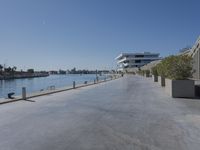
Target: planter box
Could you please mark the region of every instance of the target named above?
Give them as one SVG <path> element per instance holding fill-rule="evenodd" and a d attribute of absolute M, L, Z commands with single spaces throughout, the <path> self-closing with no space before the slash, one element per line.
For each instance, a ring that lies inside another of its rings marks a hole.
<path fill-rule="evenodd" d="M 195 96 L 196 96 L 200 97 L 200 85 L 195 85 Z"/>
<path fill-rule="evenodd" d="M 152 78 L 154 82 L 158 82 L 158 76 L 152 75 Z"/>
<path fill-rule="evenodd" d="M 195 87 L 194 80 L 177 80 L 165 79 L 165 89 L 166 93 L 167 93 L 171 96 L 175 98 L 175 97 L 184 98 L 194 98 L 195 96 Z"/>
<path fill-rule="evenodd" d="M 158 76 L 158 82 L 163 88 L 165 85 L 165 78 L 160 76 Z"/>
<path fill-rule="evenodd" d="M 150 77 L 150 75 L 149 74 L 145 74 L 145 77 Z"/>

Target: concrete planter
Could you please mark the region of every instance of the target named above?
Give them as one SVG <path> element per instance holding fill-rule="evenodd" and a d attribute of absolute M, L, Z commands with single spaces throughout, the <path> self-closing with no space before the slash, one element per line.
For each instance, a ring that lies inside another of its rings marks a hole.
<path fill-rule="evenodd" d="M 171 96 L 175 98 L 175 97 L 184 98 L 194 98 L 195 96 L 195 87 L 194 80 L 177 80 L 165 79 L 165 89 L 166 93 L 167 93 Z"/>
<path fill-rule="evenodd" d="M 200 85 L 195 85 L 195 96 L 196 96 L 200 97 Z"/>
<path fill-rule="evenodd" d="M 150 77 L 150 74 L 145 74 L 145 77 Z"/>
<path fill-rule="evenodd" d="M 165 85 L 165 78 L 160 76 L 158 76 L 158 80 L 159 86 L 160 84 L 163 88 Z"/>
<path fill-rule="evenodd" d="M 158 82 L 158 76 L 152 75 L 152 78 L 154 82 Z"/>

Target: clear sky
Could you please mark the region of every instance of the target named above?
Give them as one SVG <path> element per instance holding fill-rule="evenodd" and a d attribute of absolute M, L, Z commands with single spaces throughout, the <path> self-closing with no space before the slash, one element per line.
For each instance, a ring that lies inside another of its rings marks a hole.
<path fill-rule="evenodd" d="M 0 64 L 15 65 L 20 69 L 35 68 L 36 70 L 65 69 L 70 69 L 74 67 L 81 69 L 114 69 L 116 65 L 114 58 L 121 52 L 142 52 L 146 51 L 155 52 L 159 52 L 163 57 L 172 54 L 176 54 L 178 50 L 188 45 L 193 45 L 200 34 L 200 13 L 199 8 L 200 4 L 200 0 L 0 0 Z"/>

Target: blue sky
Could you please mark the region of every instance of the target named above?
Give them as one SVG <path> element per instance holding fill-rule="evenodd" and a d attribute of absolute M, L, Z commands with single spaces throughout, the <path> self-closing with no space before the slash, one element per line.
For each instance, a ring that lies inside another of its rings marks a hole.
<path fill-rule="evenodd" d="M 66 69 L 70 69 L 74 67 L 82 69 L 114 69 L 116 65 L 114 58 L 121 52 L 144 52 L 142 51 L 159 52 L 163 57 L 172 54 L 176 54 L 178 50 L 188 45 L 193 45 L 200 34 L 200 25 L 199 12 L 200 0 L 0 0 L 0 64 L 5 63 L 12 66 L 14 65 L 21 69 L 34 68 L 37 70 Z"/>

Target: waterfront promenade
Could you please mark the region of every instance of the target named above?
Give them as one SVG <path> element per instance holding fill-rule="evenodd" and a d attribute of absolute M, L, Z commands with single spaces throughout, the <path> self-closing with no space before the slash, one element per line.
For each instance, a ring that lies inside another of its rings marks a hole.
<path fill-rule="evenodd" d="M 200 100 L 182 99 L 175 99 L 168 96 L 160 86 L 149 79 L 138 76 L 131 75 L 119 79 L 99 84 L 64 92 L 30 99 L 36 102 L 21 101 L 4 105 L 0 105 L 0 149 L 5 150 L 69 150 L 159 150 L 199 150 L 200 144 Z"/>

